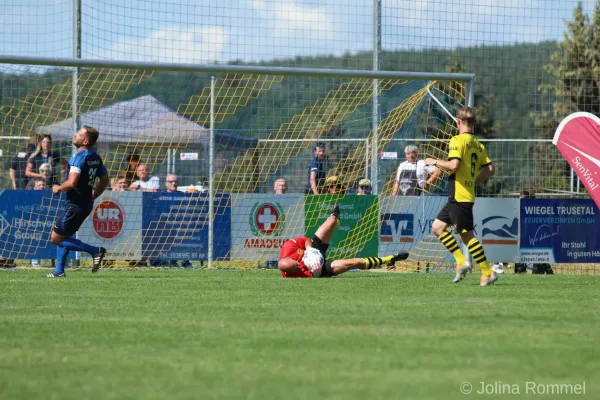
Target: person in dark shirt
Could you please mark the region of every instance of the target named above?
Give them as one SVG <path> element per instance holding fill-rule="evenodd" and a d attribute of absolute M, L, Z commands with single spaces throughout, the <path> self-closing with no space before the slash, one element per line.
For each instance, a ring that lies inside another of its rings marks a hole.
<path fill-rule="evenodd" d="M 137 169 L 141 161 L 140 155 L 132 151 L 127 157 L 127 169 L 125 172 L 126 182 L 128 188 L 133 182 L 137 180 Z"/>
<path fill-rule="evenodd" d="M 39 140 L 39 134 L 31 134 L 27 148 L 20 150 L 10 163 L 9 172 L 12 183 L 12 189 L 26 189 L 29 180 L 25 173 L 29 156 L 36 150 L 36 146 Z"/>
<path fill-rule="evenodd" d="M 326 189 L 324 183 L 327 172 L 326 168 L 325 145 L 323 144 L 317 144 L 313 150 L 314 157 L 311 163 L 309 170 L 307 194 L 317 194 L 324 193 Z"/>
<path fill-rule="evenodd" d="M 57 252 L 58 263 L 53 273 L 46 275 L 50 278 L 62 278 L 66 276 L 64 270 L 66 266 L 68 255 L 71 250 L 89 253 L 93 258 L 92 272 L 97 272 L 100 267 L 106 252 L 105 248 L 92 246 L 72 237 L 79 229 L 81 225 L 93 209 L 94 200 L 100 196 L 109 184 L 109 180 L 106 169 L 101 158 L 93 147 L 98 139 L 99 133 L 95 128 L 85 126 L 74 134 L 73 145 L 78 149 L 69 161 L 70 169 L 68 179 L 62 184 L 53 186 L 52 191 L 55 195 L 65 191 L 67 195 L 65 208 L 62 214 L 55 223 L 49 240 L 58 247 Z"/>
<path fill-rule="evenodd" d="M 43 135 L 37 146 L 36 150 L 29 156 L 25 172 L 25 174 L 29 179 L 40 178 L 46 179 L 48 183 L 53 185 L 58 183 L 60 177 L 56 173 L 56 166 L 61 165 L 61 174 L 65 174 L 67 170 L 67 161 L 57 153 L 51 150 L 52 143 L 52 139 L 51 135 Z M 43 164 L 49 164 L 50 168 L 50 174 L 46 176 L 38 171 Z"/>

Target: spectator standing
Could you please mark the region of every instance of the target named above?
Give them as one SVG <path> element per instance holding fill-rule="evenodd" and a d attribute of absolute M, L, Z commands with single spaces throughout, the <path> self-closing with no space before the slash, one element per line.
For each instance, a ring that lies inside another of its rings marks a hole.
<path fill-rule="evenodd" d="M 357 195 L 370 195 L 372 192 L 372 188 L 370 179 L 364 178 L 359 181 Z"/>
<path fill-rule="evenodd" d="M 274 193 L 277 194 L 286 194 L 288 190 L 287 182 L 285 178 L 279 178 L 275 181 L 274 186 Z"/>
<path fill-rule="evenodd" d="M 139 179 L 130 185 L 129 190 L 133 191 L 154 192 L 158 192 L 160 189 L 160 179 L 156 176 L 150 176 L 148 169 L 145 164 L 140 164 L 137 168 L 137 176 Z"/>
<path fill-rule="evenodd" d="M 111 190 L 114 191 L 127 191 L 128 189 L 126 175 L 123 171 L 122 173 L 119 173 L 116 177 L 111 180 Z"/>
<path fill-rule="evenodd" d="M 26 148 L 20 150 L 10 163 L 9 173 L 12 183 L 12 189 L 25 189 L 29 180 L 25 173 L 29 156 L 36 150 L 36 147 L 39 140 L 39 135 L 34 133 L 30 135 L 29 143 Z"/>
<path fill-rule="evenodd" d="M 133 152 L 127 156 L 127 169 L 125 173 L 126 182 L 129 187 L 137 178 L 137 169 L 141 161 L 140 157 L 137 153 Z"/>
<path fill-rule="evenodd" d="M 427 166 L 423 160 L 418 159 L 418 147 L 414 145 L 409 145 L 405 147 L 405 156 L 406 160 L 399 165 L 393 187 L 392 191 L 392 195 L 416 196 L 420 196 L 423 190 L 425 190 L 431 185 L 435 183 L 439 175 L 439 169 L 434 166 Z"/>
<path fill-rule="evenodd" d="M 25 174 L 29 179 L 38 178 L 42 178 L 47 180 L 49 185 L 53 185 L 58 184 L 59 180 L 55 170 L 58 165 L 61 164 L 61 174 L 65 176 L 67 169 L 67 160 L 63 158 L 57 153 L 51 150 L 52 144 L 52 139 L 51 135 L 43 135 L 38 143 L 34 152 L 29 156 L 25 172 Z M 48 176 L 38 172 L 43 164 L 48 164 L 50 172 Z"/>
<path fill-rule="evenodd" d="M 313 149 L 313 156 L 314 156 L 309 169 L 309 179 L 308 183 L 307 194 L 317 194 L 324 193 L 325 191 L 324 183 L 327 172 L 326 165 L 325 148 L 324 144 L 317 144 Z"/>

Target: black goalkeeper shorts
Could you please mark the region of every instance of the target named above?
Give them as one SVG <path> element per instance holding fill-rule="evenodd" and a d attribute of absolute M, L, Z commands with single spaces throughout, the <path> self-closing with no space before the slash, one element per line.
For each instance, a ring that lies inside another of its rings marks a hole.
<path fill-rule="evenodd" d="M 329 245 L 322 243 L 321 239 L 315 235 L 312 239 L 312 243 L 314 248 L 318 249 L 323 256 L 324 260 L 325 260 L 322 269 L 320 277 L 323 278 L 327 278 L 335 276 L 331 266 L 331 261 L 326 260 L 326 253 L 328 249 Z"/>

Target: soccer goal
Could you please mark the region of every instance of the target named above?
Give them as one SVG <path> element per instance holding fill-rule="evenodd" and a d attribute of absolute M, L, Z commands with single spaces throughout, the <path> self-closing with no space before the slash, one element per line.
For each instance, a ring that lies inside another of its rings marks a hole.
<path fill-rule="evenodd" d="M 398 144 L 427 139 L 419 149 L 420 157 L 444 157 L 448 139 L 457 132 L 451 116 L 456 108 L 471 103 L 473 75 L 280 68 L 276 67 L 209 66 L 86 60 L 1 57 L 4 84 L 2 137 L 27 137 L 32 133 L 52 136 L 52 151 L 67 160 L 72 152 L 71 139 L 74 131 L 83 124 L 99 128 L 98 148 L 110 173 L 111 187 L 100 199 L 79 233 L 81 239 L 108 248 L 107 267 L 149 266 L 162 267 L 211 265 L 220 268 L 251 268 L 274 265 L 284 240 L 313 233 L 338 203 L 342 212 L 342 223 L 333 236 L 328 258 L 371 256 L 410 249 L 411 258 L 397 269 L 451 264 L 445 249 L 430 235 L 430 223 L 445 200 L 445 176 L 417 196 L 391 196 L 396 169 L 405 154 Z M 5 259 L 16 259 L 19 266 L 28 266 L 31 259 L 52 260 L 55 248 L 46 241 L 63 199 L 46 190 L 13 190 L 6 184 L 0 196 L 0 255 Z M 324 177 L 317 195 L 307 194 L 309 170 L 315 145 L 324 146 Z M 138 192 L 132 183 L 140 179 L 136 169 L 143 163 L 151 176 L 159 179 L 158 192 Z M 24 143 L 11 140 L 1 142 L 4 156 L 16 155 Z M 287 193 L 274 195 L 274 184 L 280 178 L 286 179 Z M 359 181 L 369 179 L 373 192 L 359 196 Z M 66 178 L 60 164 L 53 164 L 55 180 Z M 334 179 L 338 189 L 329 191 L 325 183 Z M 180 190 L 168 192 L 176 180 Z"/>

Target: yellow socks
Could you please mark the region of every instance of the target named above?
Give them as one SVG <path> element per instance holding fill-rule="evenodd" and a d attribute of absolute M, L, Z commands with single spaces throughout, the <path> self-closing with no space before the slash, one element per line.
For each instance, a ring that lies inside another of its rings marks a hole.
<path fill-rule="evenodd" d="M 454 236 L 448 231 L 444 231 L 439 237 L 439 239 L 446 248 L 451 252 L 454 257 L 456 261 L 457 267 L 462 265 L 467 261 L 461 250 Z"/>
<path fill-rule="evenodd" d="M 487 260 L 482 246 L 476 238 L 472 238 L 467 244 L 470 253 L 473 258 L 477 263 L 481 271 L 482 275 L 486 276 L 490 276 L 492 272 L 489 264 Z"/>
<path fill-rule="evenodd" d="M 364 259 L 366 265 L 365 269 L 370 269 L 374 267 L 389 263 L 392 259 L 393 257 L 391 254 L 390 256 L 382 257 L 373 257 L 363 258 L 363 261 Z"/>

